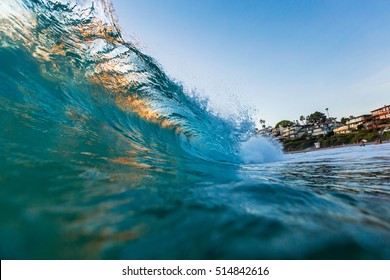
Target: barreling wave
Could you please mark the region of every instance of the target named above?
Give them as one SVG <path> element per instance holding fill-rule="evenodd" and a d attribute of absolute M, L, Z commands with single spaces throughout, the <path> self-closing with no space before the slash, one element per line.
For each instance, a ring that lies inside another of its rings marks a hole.
<path fill-rule="evenodd" d="M 110 134 L 111 129 L 120 134 L 136 152 L 143 153 L 147 150 L 159 153 L 159 157 L 169 156 L 180 157 L 196 157 L 204 160 L 237 163 L 242 162 L 243 158 L 239 153 L 243 143 L 251 137 L 254 124 L 249 120 L 234 123 L 213 115 L 201 101 L 186 94 L 181 85 L 172 81 L 152 58 L 144 54 L 131 43 L 123 39 L 111 5 L 107 0 L 2 0 L 0 10 L 1 59 L 7 63 L 2 66 L 1 76 L 5 82 L 2 86 L 2 107 L 18 115 L 27 115 L 32 123 L 40 119 L 44 122 L 72 122 L 72 129 L 87 119 L 107 128 L 102 133 Z M 91 121 L 82 129 L 92 130 Z M 16 98 L 21 108 L 14 108 Z M 62 129 L 59 133 L 66 134 L 66 129 Z"/>

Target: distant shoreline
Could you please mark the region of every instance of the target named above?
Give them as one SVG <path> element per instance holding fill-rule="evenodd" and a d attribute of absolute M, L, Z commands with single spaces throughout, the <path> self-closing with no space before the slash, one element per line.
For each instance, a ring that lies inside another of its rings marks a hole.
<path fill-rule="evenodd" d="M 341 148 L 345 147 L 356 146 L 360 146 L 360 144 L 356 143 L 352 143 L 354 144 L 347 144 L 334 146 L 321 148 L 310 148 L 303 150 L 293 151 L 289 151 L 283 153 L 287 154 L 291 154 L 302 153 L 319 151 L 333 149 Z M 390 140 L 385 140 L 387 141 L 383 141 L 381 144 L 377 144 L 374 142 L 368 142 L 364 144 L 366 145 L 377 145 L 390 144 Z"/>

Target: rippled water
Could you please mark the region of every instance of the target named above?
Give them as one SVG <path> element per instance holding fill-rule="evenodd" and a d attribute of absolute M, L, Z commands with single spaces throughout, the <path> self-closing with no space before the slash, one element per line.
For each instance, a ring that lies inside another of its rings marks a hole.
<path fill-rule="evenodd" d="M 65 258 L 184 259 L 291 258 L 295 259 L 390 258 L 390 144 L 352 147 L 290 155 L 283 162 L 253 165 L 222 165 L 184 161 L 174 168 L 166 168 L 163 174 L 156 170 L 137 169 L 113 163 L 110 167 L 99 168 L 99 157 L 91 154 L 79 155 L 78 161 L 83 161 L 84 171 L 78 167 L 70 168 L 68 163 L 53 163 L 49 160 L 37 166 L 26 164 L 27 159 L 19 158 L 18 169 L 6 170 L 7 176 L 2 175 L 1 202 L 1 258 Z M 95 167 L 86 167 L 93 161 Z"/>
<path fill-rule="evenodd" d="M 154 60 L 123 39 L 107 0 L 1 0 L 0 8 L 0 259 L 7 259 L 258 259 L 390 258 L 390 177 L 390 144 L 343 148 L 282 156 L 279 145 L 270 139 L 253 137 L 253 123 L 247 114 L 224 118 L 209 110 L 205 101 L 184 91 L 180 85 L 170 79 Z"/>

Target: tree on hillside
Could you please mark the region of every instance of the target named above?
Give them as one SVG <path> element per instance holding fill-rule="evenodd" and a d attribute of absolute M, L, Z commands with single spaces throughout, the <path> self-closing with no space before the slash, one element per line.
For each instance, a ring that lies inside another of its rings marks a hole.
<path fill-rule="evenodd" d="M 303 125 L 306 119 L 302 114 L 300 117 L 300 120 Z"/>
<path fill-rule="evenodd" d="M 324 123 L 326 119 L 326 115 L 324 113 L 316 111 L 308 116 L 307 119 L 308 123 L 313 124 L 311 125 L 322 123 Z"/>
<path fill-rule="evenodd" d="M 351 120 L 348 118 L 342 117 L 340 121 L 341 123 L 345 125 L 347 121 Z"/>
<path fill-rule="evenodd" d="M 294 122 L 287 120 L 283 120 L 279 122 L 275 125 L 275 128 L 277 128 L 281 126 L 282 127 L 289 127 L 294 125 Z"/>
<path fill-rule="evenodd" d="M 259 122 L 261 124 L 263 129 L 267 126 L 265 124 L 266 122 L 266 121 L 262 119 L 260 119 Z"/>

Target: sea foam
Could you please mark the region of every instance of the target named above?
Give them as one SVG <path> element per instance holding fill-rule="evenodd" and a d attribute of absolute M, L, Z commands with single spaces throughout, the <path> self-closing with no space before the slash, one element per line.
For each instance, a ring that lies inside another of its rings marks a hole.
<path fill-rule="evenodd" d="M 258 136 L 254 136 L 247 141 L 242 143 L 240 147 L 240 157 L 243 163 L 248 164 L 254 164 L 271 162 L 280 161 L 284 158 L 282 150 L 280 144 L 273 139 L 266 137 Z"/>

